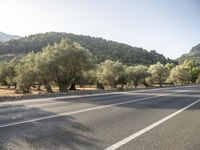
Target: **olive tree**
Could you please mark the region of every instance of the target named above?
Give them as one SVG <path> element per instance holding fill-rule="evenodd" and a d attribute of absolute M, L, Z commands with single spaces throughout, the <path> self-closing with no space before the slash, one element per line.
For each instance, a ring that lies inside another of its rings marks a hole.
<path fill-rule="evenodd" d="M 0 65 L 0 81 L 1 85 L 8 85 L 6 81 L 6 77 L 8 73 L 7 72 L 7 63 L 5 62 L 1 62 Z"/>
<path fill-rule="evenodd" d="M 175 84 L 179 84 L 183 85 L 190 82 L 191 78 L 191 74 L 189 73 L 189 69 L 184 66 L 180 65 L 179 65 L 174 68 L 172 70 L 169 77 L 170 81 L 171 81 Z"/>
<path fill-rule="evenodd" d="M 125 67 L 121 62 L 117 61 L 115 62 L 111 60 L 105 60 L 105 61 L 98 65 L 97 72 L 97 78 L 99 82 L 106 85 L 110 85 L 112 87 L 116 88 L 118 83 L 121 82 L 121 83 L 123 82 L 122 78 L 124 75 L 125 71 Z"/>
<path fill-rule="evenodd" d="M 200 85 L 200 75 L 199 73 L 198 78 L 196 82 L 197 83 L 199 83 Z"/>
<path fill-rule="evenodd" d="M 169 72 L 175 67 L 175 64 L 171 63 L 167 63 L 165 66 L 165 68 L 167 68 Z"/>
<path fill-rule="evenodd" d="M 126 71 L 128 75 L 128 78 L 131 82 L 132 80 L 136 89 L 140 82 L 141 82 L 143 83 L 145 78 L 148 76 L 148 72 L 147 74 L 148 69 L 147 67 L 142 65 L 137 65 L 139 66 L 133 66 L 135 67 L 131 66 L 127 67 Z"/>
<path fill-rule="evenodd" d="M 188 69 L 188 71 L 191 75 L 191 82 L 194 83 L 197 81 L 198 77 L 199 73 L 200 75 L 200 70 L 198 64 L 198 62 L 194 60 L 185 60 L 183 64 L 181 65 Z"/>
<path fill-rule="evenodd" d="M 61 92 L 66 92 L 71 82 L 81 75 L 83 71 L 89 70 L 93 63 L 92 62 L 92 54 L 87 49 L 83 48 L 80 44 L 72 42 L 72 41 L 68 39 L 64 39 L 58 44 L 54 44 L 53 46 L 49 45 L 42 50 L 41 55 L 42 60 L 44 64 L 43 63 L 43 68 L 45 68 L 45 72 L 49 77 L 51 79 L 57 83 L 59 88 L 60 93 Z"/>
<path fill-rule="evenodd" d="M 15 80 L 17 84 L 17 92 L 22 91 L 23 93 L 27 93 L 31 91 L 30 90 L 31 86 L 33 86 L 37 79 L 37 75 L 35 69 L 35 53 L 29 53 L 29 54 L 21 58 L 19 62 L 16 67 L 16 75 Z"/>
<path fill-rule="evenodd" d="M 169 72 L 167 68 L 162 64 L 159 62 L 158 63 L 151 65 L 150 66 L 148 70 L 149 71 L 147 72 L 151 74 L 151 78 L 155 84 L 155 82 L 159 83 L 159 86 L 162 87 L 163 81 L 164 83 L 169 75 Z"/>
<path fill-rule="evenodd" d="M 40 90 L 40 86 L 43 85 L 44 85 L 44 86 L 47 91 L 47 93 L 51 93 L 53 92 L 51 86 L 51 84 L 49 84 L 53 81 L 53 77 L 52 79 L 51 75 L 48 74 L 48 63 L 47 65 L 43 58 L 41 54 L 41 52 L 40 52 L 36 54 L 35 68 L 37 76 L 38 90 Z"/>
<path fill-rule="evenodd" d="M 8 85 L 9 87 L 12 86 L 16 87 L 15 77 L 16 75 L 16 70 L 15 68 L 18 63 L 19 60 L 15 58 L 14 58 L 8 62 L 1 62 L 0 65 L 0 82 L 4 85 Z"/>

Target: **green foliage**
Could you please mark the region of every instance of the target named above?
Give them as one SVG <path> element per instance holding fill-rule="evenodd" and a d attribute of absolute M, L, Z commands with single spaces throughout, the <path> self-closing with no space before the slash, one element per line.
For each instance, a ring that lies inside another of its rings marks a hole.
<path fill-rule="evenodd" d="M 200 85 L 200 75 L 199 73 L 196 83 L 199 83 Z"/>
<path fill-rule="evenodd" d="M 191 74 L 191 82 L 194 83 L 197 81 L 200 74 L 200 69 L 196 67 L 192 68 L 190 72 Z"/>
<path fill-rule="evenodd" d="M 199 67 L 198 62 L 197 62 L 193 60 L 185 60 L 183 64 L 182 65 L 186 68 L 187 68 L 191 76 L 191 82 L 194 83 L 196 82 L 200 73 L 200 71 Z"/>
<path fill-rule="evenodd" d="M 149 73 L 151 74 L 151 77 L 153 81 L 159 83 L 160 87 L 162 87 L 163 81 L 164 83 L 169 75 L 169 72 L 167 68 L 162 64 L 159 62 L 156 64 L 150 65 L 148 72 Z"/>
<path fill-rule="evenodd" d="M 179 65 L 174 68 L 172 70 L 170 74 L 170 75 L 169 79 L 175 84 L 179 84 L 183 85 L 190 82 L 191 78 L 191 74 L 189 73 L 189 69 L 186 67 L 182 65 Z"/>
<path fill-rule="evenodd" d="M 0 67 L 0 81 L 2 85 L 15 86 L 16 86 L 15 77 L 17 73 L 16 72 L 15 66 L 18 64 L 19 60 L 14 58 L 11 61 L 7 62 L 1 62 Z"/>
<path fill-rule="evenodd" d="M 20 55 L 28 53 L 31 51 L 38 52 L 49 44 L 52 45 L 55 43 L 59 43 L 63 38 L 67 38 L 74 42 L 80 43 L 85 48 L 90 50 L 90 52 L 94 54 L 97 58 L 98 63 L 100 63 L 106 60 L 106 59 L 110 59 L 114 61 L 118 60 L 124 64 L 130 65 L 141 64 L 147 65 L 155 63 L 159 61 L 160 62 L 164 64 L 168 63 L 169 62 L 174 62 L 173 60 L 167 59 L 162 55 L 153 50 L 149 52 L 147 50 L 140 48 L 129 46 L 129 45 L 107 40 L 100 38 L 96 38 L 88 36 L 79 35 L 63 33 L 51 32 L 48 33 L 31 35 L 27 37 L 15 40 L 12 40 L 4 43 L 0 43 L 0 54 L 4 54 L 5 59 L 9 59 L 11 55 L 11 54 Z M 8 58 L 6 54 L 10 54 Z"/>
<path fill-rule="evenodd" d="M 5 62 L 1 62 L 0 67 L 0 81 L 2 85 L 7 85 L 6 78 L 6 77 L 8 73 L 6 72 L 8 72 L 7 67 L 7 63 Z"/>
<path fill-rule="evenodd" d="M 1 85 L 16 86 L 17 91 L 30 92 L 31 86 L 44 84 L 48 92 L 52 92 L 51 88 L 51 84 L 56 83 L 59 87 L 60 92 L 67 92 L 69 85 L 82 84 L 92 84 L 96 83 L 99 87 L 103 88 L 102 84 L 111 86 L 112 87 L 116 87 L 120 84 L 122 86 L 128 82 L 133 82 L 136 88 L 141 83 L 145 84 L 158 83 L 162 88 L 162 84 L 167 80 L 174 84 L 183 84 L 200 82 L 200 69 L 199 61 L 187 59 L 183 61 L 181 65 L 175 66 L 177 62 L 174 62 L 157 53 L 154 50 L 149 52 L 141 48 L 132 47 L 128 45 L 93 37 L 71 34 L 50 32 L 50 33 L 33 35 L 24 38 L 3 43 L 0 43 L 0 53 L 2 53 L 0 60 L 4 58 L 11 61 L 1 61 L 0 66 L 0 81 Z M 198 54 L 198 47 L 192 50 L 192 53 Z M 14 56 L 14 53 L 19 56 L 15 59 L 9 60 Z M 148 68 L 141 64 L 153 64 Z"/>
<path fill-rule="evenodd" d="M 43 58 L 42 53 L 43 52 L 38 52 L 37 54 L 36 52 L 35 61 L 35 68 L 37 76 L 37 83 L 38 85 L 42 85 L 42 83 L 45 87 L 48 93 L 52 93 L 52 88 L 51 90 L 50 82 L 54 81 L 52 80 L 54 79 L 50 76 L 48 70 L 49 72 L 49 67 L 47 63 L 45 62 L 44 61 L 45 58 Z"/>
<path fill-rule="evenodd" d="M 92 68 L 92 54 L 86 49 L 82 47 L 77 43 L 72 42 L 68 39 L 64 39 L 58 44 L 54 44 L 53 46 L 49 45 L 43 49 L 40 55 L 41 59 L 39 64 L 41 69 L 39 70 L 44 70 L 45 73 L 48 74 L 49 78 L 56 82 L 58 84 L 60 92 L 66 92 L 68 87 L 69 86 L 71 81 L 74 80 L 82 75 L 83 71 L 86 71 Z"/>
<path fill-rule="evenodd" d="M 198 63 L 199 66 L 200 64 L 200 44 L 199 44 L 195 46 L 190 50 L 190 52 L 186 54 L 184 54 L 176 60 L 180 63 L 179 64 L 185 63 L 183 62 L 186 60 L 190 60 L 194 61 Z"/>
<path fill-rule="evenodd" d="M 169 72 L 175 67 L 175 64 L 173 63 L 168 63 L 165 65 L 165 69 L 166 67 Z"/>
<path fill-rule="evenodd" d="M 15 78 L 15 80 L 17 84 L 17 90 L 18 92 L 20 91 L 24 91 L 22 92 L 26 93 L 30 92 L 30 87 L 34 85 L 34 84 L 37 80 L 37 74 L 35 68 L 35 63 L 36 65 L 35 58 L 35 53 L 29 53 L 29 54 L 20 59 L 20 60 L 15 69 L 16 69 L 16 74 L 17 74 Z"/>
<path fill-rule="evenodd" d="M 143 84 L 145 79 L 148 75 L 148 72 L 147 74 L 148 69 L 147 67 L 142 65 L 139 65 L 134 67 L 132 66 L 127 67 L 126 71 L 128 75 L 128 78 L 131 82 L 132 80 L 136 88 L 139 84 L 140 83 L 142 82 Z"/>
<path fill-rule="evenodd" d="M 112 87 L 116 87 L 117 83 L 121 82 L 121 83 L 125 82 L 123 81 L 123 77 L 125 72 L 125 67 L 121 62 L 117 61 L 115 62 L 111 60 L 106 60 L 100 64 L 97 69 L 97 78 L 99 82 L 106 85 L 110 85 Z"/>

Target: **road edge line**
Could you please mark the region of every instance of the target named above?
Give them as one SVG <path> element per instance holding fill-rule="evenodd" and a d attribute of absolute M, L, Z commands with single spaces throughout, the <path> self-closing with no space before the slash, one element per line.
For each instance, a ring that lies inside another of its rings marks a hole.
<path fill-rule="evenodd" d="M 189 108 L 200 102 L 200 99 L 197 100 L 181 109 L 175 112 L 170 115 L 169 115 L 158 121 L 148 126 L 143 129 L 142 129 L 135 133 L 129 136 L 114 144 L 103 150 L 114 150 L 122 146 L 138 137 L 144 134 L 154 128 L 158 126 L 168 120 L 179 114 Z"/>

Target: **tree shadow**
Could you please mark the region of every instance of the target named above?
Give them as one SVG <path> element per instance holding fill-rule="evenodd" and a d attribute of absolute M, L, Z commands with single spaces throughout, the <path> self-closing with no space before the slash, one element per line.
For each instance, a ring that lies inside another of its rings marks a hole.
<path fill-rule="evenodd" d="M 89 136 L 93 133 L 93 130 L 81 123 L 77 121 L 74 117 L 70 116 L 63 116 L 61 117 L 33 122 L 10 126 L 4 128 L 0 127 L 0 149 L 58 149 L 79 149 L 82 147 L 93 149 L 98 149 L 95 143 L 102 143 L 99 139 Z M 21 107 L 21 109 L 13 112 L 8 115 L 4 114 L 5 117 L 0 116 L 1 125 L 5 125 L 8 123 L 13 123 L 25 120 L 30 120 L 27 118 L 37 118 L 38 115 L 43 116 L 47 116 L 56 115 L 55 113 L 44 111 L 40 109 L 36 108 L 27 108 L 22 105 L 17 105 L 17 107 Z M 34 114 L 30 113 L 34 111 Z"/>
<path fill-rule="evenodd" d="M 52 112 L 51 108 L 55 106 L 56 107 L 70 107 L 70 105 L 77 106 L 77 110 L 79 105 L 84 105 L 84 108 L 87 104 L 91 107 L 116 104 L 128 101 L 142 99 L 159 95 L 163 98 L 157 97 L 146 100 L 123 104 L 124 105 L 116 105 L 112 107 L 119 108 L 125 108 L 143 110 L 151 109 L 158 110 L 168 110 L 170 109 L 177 110 L 186 106 L 196 100 L 200 98 L 200 88 L 195 89 L 186 90 L 179 93 L 175 93 L 171 95 L 161 96 L 164 94 L 169 94 L 172 92 L 178 92 L 179 89 L 174 90 L 162 91 L 156 90 L 158 91 L 132 92 L 121 92 L 113 94 L 88 96 L 69 98 L 54 98 L 50 101 L 44 101 L 40 102 L 41 106 L 43 103 L 56 102 L 61 104 L 59 106 L 52 103 L 48 104 L 49 111 L 42 109 L 38 107 L 28 107 L 22 103 L 17 105 L 10 105 L 0 106 L 0 127 L 2 124 L 13 123 L 19 121 L 29 120 L 29 118 L 33 118 L 57 115 L 59 113 Z M 92 130 L 92 127 L 89 127 L 79 120 L 72 116 L 66 115 L 67 116 L 58 117 L 50 119 L 27 123 L 8 127 L 4 128 L 0 128 L 0 149 L 68 149 L 102 149 L 101 144 L 103 145 L 104 141 L 101 140 L 100 137 L 95 137 L 95 131 Z M 198 106 L 189 109 L 199 109 L 199 104 Z"/>
<path fill-rule="evenodd" d="M 178 89 L 171 89 L 164 91 L 162 89 L 156 90 L 142 91 L 124 92 L 120 92 L 113 94 L 93 96 L 74 98 L 68 99 L 62 98 L 64 99 L 55 99 L 55 101 L 66 101 L 71 102 L 76 105 L 80 103 L 86 103 L 96 105 L 108 105 L 112 104 L 141 99 L 141 101 L 130 103 L 118 105 L 114 106 L 117 107 L 125 107 L 139 109 L 156 109 L 154 108 L 163 109 L 179 109 L 195 101 L 200 98 L 200 87 L 196 88 L 197 87 L 189 89 L 190 88 Z M 149 98 L 147 97 L 155 97 L 153 98 L 147 99 Z M 193 107 L 189 109 L 193 109 L 197 107 Z"/>

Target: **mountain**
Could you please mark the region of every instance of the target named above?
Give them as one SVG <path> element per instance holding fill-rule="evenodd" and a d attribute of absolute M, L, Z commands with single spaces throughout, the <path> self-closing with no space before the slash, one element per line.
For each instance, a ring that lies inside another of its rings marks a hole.
<path fill-rule="evenodd" d="M 176 60 L 180 63 L 182 63 L 186 60 L 195 60 L 196 62 L 200 62 L 200 44 L 199 44 L 195 46 L 190 50 L 190 52 L 186 54 L 184 54 Z"/>
<path fill-rule="evenodd" d="M 169 58 L 165 58 L 163 55 L 158 53 L 154 50 L 150 51 L 150 52 L 142 48 L 135 47 L 125 44 L 99 38 L 91 37 L 92 36 L 77 35 L 69 33 L 63 33 L 65 32 L 60 33 L 56 32 L 47 32 L 49 33 L 30 35 L 30 36 L 14 40 L 12 40 L 2 43 L 0 43 L 0 53 L 1 55 L 6 57 L 7 55 L 11 56 L 11 54 L 13 54 L 17 55 L 27 53 L 31 51 L 37 52 L 42 50 L 41 49 L 49 44 L 54 45 L 52 44 L 60 42 L 62 38 L 66 38 L 70 39 L 75 42 L 79 43 L 84 47 L 90 50 L 97 58 L 98 62 L 102 62 L 106 59 L 118 60 L 124 63 L 129 65 L 142 64 L 146 65 L 158 62 L 159 61 L 162 63 L 173 62 Z"/>
<path fill-rule="evenodd" d="M 12 39 L 18 39 L 22 37 L 15 35 L 9 35 L 2 32 L 0 32 L 0 42 L 3 42 L 8 41 Z"/>

